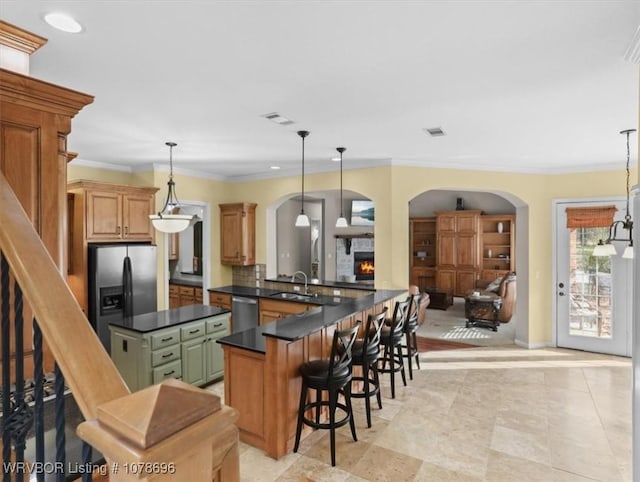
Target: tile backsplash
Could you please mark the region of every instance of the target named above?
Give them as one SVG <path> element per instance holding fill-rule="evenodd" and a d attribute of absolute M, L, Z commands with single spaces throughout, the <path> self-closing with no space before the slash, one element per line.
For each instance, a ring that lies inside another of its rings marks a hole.
<path fill-rule="evenodd" d="M 232 269 L 232 284 L 235 285 L 253 287 L 263 287 L 264 283 L 264 279 L 266 276 L 266 264 L 255 264 L 257 265 L 243 266 L 234 266 Z"/>

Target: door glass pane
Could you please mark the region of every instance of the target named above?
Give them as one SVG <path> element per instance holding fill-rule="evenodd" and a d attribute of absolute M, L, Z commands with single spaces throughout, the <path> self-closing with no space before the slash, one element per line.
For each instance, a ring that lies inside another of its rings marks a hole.
<path fill-rule="evenodd" d="M 608 338 L 612 338 L 612 302 L 611 261 L 609 257 L 596 257 L 591 255 L 599 239 L 606 239 L 608 235 L 608 228 L 576 228 L 570 230 L 570 250 L 569 254 L 570 272 L 570 284 L 569 288 L 570 298 L 570 335 Z"/>

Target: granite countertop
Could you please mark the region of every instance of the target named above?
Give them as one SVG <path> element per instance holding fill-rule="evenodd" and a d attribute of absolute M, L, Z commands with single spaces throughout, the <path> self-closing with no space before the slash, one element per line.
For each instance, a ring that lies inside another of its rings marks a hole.
<path fill-rule="evenodd" d="M 222 287 L 210 288 L 208 292 L 217 292 L 239 296 L 261 298 L 267 298 L 271 299 L 324 306 L 327 305 L 337 305 L 350 298 L 316 295 L 306 296 L 304 300 L 296 299 L 284 299 L 272 296 L 282 292 L 282 290 L 232 285 Z M 292 291 L 292 293 L 301 294 L 297 293 Z"/>
<path fill-rule="evenodd" d="M 229 310 L 217 307 L 194 304 L 168 310 L 142 314 L 116 321 L 110 322 L 109 325 L 120 327 L 142 333 L 145 333 L 169 327 L 174 326 L 209 317 L 229 312 Z"/>
<path fill-rule="evenodd" d="M 186 286 L 202 288 L 203 283 L 201 279 L 199 280 L 179 278 L 172 278 L 169 280 L 169 284 Z"/>
<path fill-rule="evenodd" d="M 360 298 L 344 298 L 340 304 L 322 306 L 266 324 L 262 326 L 220 338 L 217 342 L 222 344 L 236 347 L 260 353 L 266 353 L 266 346 L 265 337 L 271 337 L 288 341 L 294 341 L 316 332 L 341 320 L 350 316 L 361 312 L 377 304 L 385 302 L 403 294 L 407 290 L 379 290 L 374 293 Z"/>
<path fill-rule="evenodd" d="M 361 290 L 368 291 L 375 291 L 374 285 L 372 281 L 366 281 L 350 283 L 348 282 L 324 280 L 310 280 L 308 282 L 308 286 L 317 286 L 330 287 Z M 268 278 L 263 281 L 285 283 L 287 283 L 299 285 L 304 284 L 304 280 L 298 277 L 293 282 L 290 277 L 279 276 L 275 278 Z"/>

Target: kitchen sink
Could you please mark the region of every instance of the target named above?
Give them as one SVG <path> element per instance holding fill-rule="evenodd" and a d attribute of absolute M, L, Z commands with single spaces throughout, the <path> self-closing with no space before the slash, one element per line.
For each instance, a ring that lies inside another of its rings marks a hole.
<path fill-rule="evenodd" d="M 269 296 L 275 298 L 290 300 L 305 301 L 310 300 L 314 295 L 308 295 L 299 293 L 287 292 L 279 292 Z"/>

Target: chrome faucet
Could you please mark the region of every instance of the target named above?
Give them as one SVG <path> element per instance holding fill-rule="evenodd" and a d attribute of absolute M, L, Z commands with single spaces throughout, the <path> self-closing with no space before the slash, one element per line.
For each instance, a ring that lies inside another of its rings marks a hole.
<path fill-rule="evenodd" d="M 308 279 L 306 273 L 302 271 L 296 271 L 293 275 L 291 279 L 291 282 L 294 282 L 298 274 L 302 274 L 302 275 L 304 278 L 304 294 L 308 294 Z"/>

